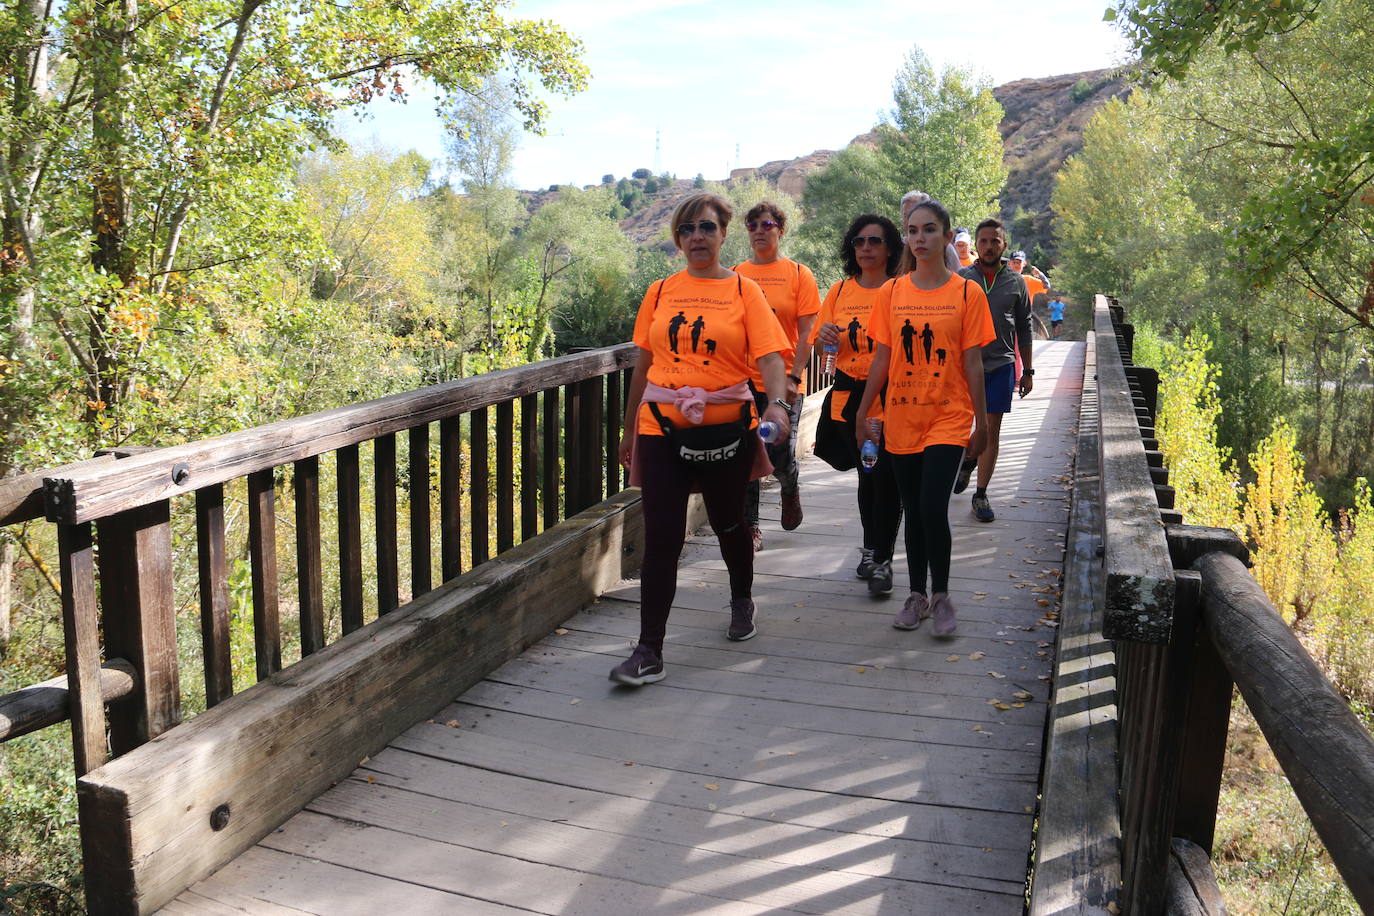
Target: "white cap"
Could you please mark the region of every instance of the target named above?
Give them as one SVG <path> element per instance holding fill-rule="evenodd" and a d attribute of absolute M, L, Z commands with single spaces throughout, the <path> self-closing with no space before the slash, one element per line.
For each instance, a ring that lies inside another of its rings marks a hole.
<path fill-rule="evenodd" d="M 966 230 L 960 230 L 954 235 L 953 242 L 957 244 L 958 242 L 971 243 L 971 238 L 969 234 Z"/>

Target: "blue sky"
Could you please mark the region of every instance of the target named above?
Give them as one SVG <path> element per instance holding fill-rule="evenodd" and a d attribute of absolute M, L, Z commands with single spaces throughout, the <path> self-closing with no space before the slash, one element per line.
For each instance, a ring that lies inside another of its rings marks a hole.
<path fill-rule="evenodd" d="M 968 66 L 999 84 L 1013 80 L 1108 67 L 1126 60 L 1125 42 L 1102 17 L 1109 0 L 1040 0 L 1032 3 L 988 2 L 964 4 L 906 0 L 711 2 L 699 0 L 514 0 L 507 13 L 511 18 L 552 19 L 581 39 L 592 75 L 589 90 L 569 99 L 554 98 L 545 136 L 523 135 L 512 178 L 518 187 L 535 188 L 556 183 L 591 184 L 608 172 L 620 177 L 639 167 L 655 168 L 655 131 L 662 137 L 658 168 L 685 177 L 725 178 L 730 168 L 801 156 L 817 149 L 837 149 L 872 127 L 891 104 L 891 81 L 913 44 L 921 47 L 937 66 Z M 377 102 L 369 119 L 344 118 L 345 136 L 356 141 L 375 140 L 398 151 L 412 147 L 433 160 L 442 157 L 441 128 L 422 90 L 406 106 Z"/>

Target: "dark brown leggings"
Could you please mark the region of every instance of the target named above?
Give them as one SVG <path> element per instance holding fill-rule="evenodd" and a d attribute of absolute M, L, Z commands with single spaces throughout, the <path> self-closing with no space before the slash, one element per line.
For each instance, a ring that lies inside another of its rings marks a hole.
<path fill-rule="evenodd" d="M 720 551 L 729 572 L 731 599 L 751 598 L 753 571 L 753 551 L 750 533 L 744 521 L 745 494 L 753 461 L 753 450 L 761 444 L 752 430 L 745 435 L 745 446 L 731 461 L 693 466 L 679 459 L 665 436 L 639 435 L 636 447 L 640 474 L 645 536 L 644 556 L 641 571 L 641 640 L 661 654 L 667 623 L 676 590 L 677 569 L 685 537 L 687 503 L 694 484 L 699 486 L 711 526 L 719 541 Z"/>

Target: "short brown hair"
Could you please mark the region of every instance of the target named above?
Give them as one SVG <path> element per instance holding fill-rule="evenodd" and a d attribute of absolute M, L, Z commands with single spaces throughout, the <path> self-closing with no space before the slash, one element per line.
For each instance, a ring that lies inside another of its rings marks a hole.
<path fill-rule="evenodd" d="M 1000 232 L 1005 241 L 1006 235 L 1004 224 L 999 219 L 990 217 L 980 222 L 975 229 L 974 235 L 975 241 L 979 232 L 985 228 L 994 228 Z"/>
<path fill-rule="evenodd" d="M 765 200 L 754 205 L 747 213 L 745 218 L 746 222 L 755 221 L 765 215 L 772 217 L 781 231 L 786 229 L 786 216 L 776 204 Z"/>
<path fill-rule="evenodd" d="M 681 248 L 677 227 L 685 222 L 696 220 L 700 214 L 708 208 L 714 209 L 721 230 L 723 231 L 728 227 L 733 215 L 733 210 L 729 202 L 719 195 L 706 192 L 700 192 L 689 196 L 680 202 L 674 209 L 670 219 L 670 231 L 673 237 L 674 244 Z"/>

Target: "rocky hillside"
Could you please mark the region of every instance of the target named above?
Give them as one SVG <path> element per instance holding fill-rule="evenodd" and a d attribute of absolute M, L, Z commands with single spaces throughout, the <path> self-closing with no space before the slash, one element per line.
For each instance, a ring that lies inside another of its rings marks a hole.
<path fill-rule="evenodd" d="M 1003 219 L 1011 226 L 1016 246 L 1032 251 L 1032 258 L 1052 265 L 1055 251 L 1050 203 L 1055 173 L 1062 164 L 1082 147 L 1082 129 L 1102 104 L 1129 91 L 1126 80 L 1109 69 L 1010 82 L 992 90 L 1005 112 L 1000 127 L 1009 174 L 1007 186 L 1001 197 Z M 691 180 L 680 179 L 651 195 L 646 204 L 620 223 L 624 232 L 641 245 L 663 239 L 662 229 L 675 205 L 694 190 Z M 832 150 L 819 150 L 795 159 L 774 161 L 754 168 L 735 169 L 726 184 L 754 176 L 767 178 L 785 192 L 800 200 L 808 175 L 826 165 L 837 153 Z M 852 143 L 875 144 L 876 136 L 872 132 L 855 138 Z M 540 199 L 549 192 L 529 196 Z"/>
<path fill-rule="evenodd" d="M 999 128 L 1004 142 L 1004 161 L 1009 171 L 1007 186 L 1001 196 L 1002 217 L 1012 228 L 1016 244 L 1028 250 L 1040 248 L 1046 260 L 1052 263 L 1056 247 L 1052 234 L 1050 200 L 1058 168 L 1082 147 L 1082 130 L 1095 112 L 1107 101 L 1130 91 L 1125 78 L 1108 69 L 1011 82 L 994 88 L 993 93 L 1005 111 Z"/>

